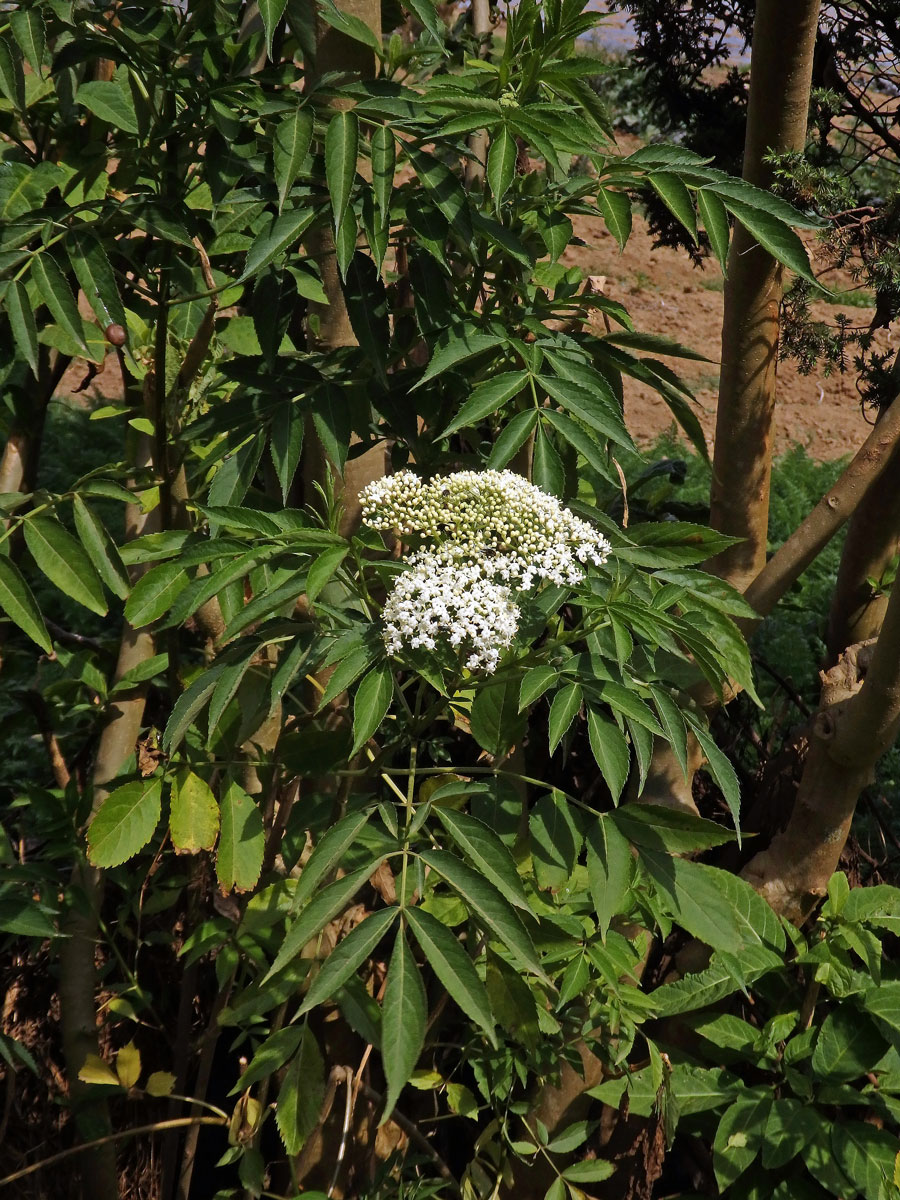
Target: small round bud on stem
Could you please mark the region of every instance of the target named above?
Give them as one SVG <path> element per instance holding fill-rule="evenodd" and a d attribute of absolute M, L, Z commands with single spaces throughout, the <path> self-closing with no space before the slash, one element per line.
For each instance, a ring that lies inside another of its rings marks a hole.
<path fill-rule="evenodd" d="M 105 339 L 112 345 L 116 347 L 120 347 L 124 345 L 127 339 L 127 334 L 125 328 L 118 324 L 110 324 L 105 330 Z"/>

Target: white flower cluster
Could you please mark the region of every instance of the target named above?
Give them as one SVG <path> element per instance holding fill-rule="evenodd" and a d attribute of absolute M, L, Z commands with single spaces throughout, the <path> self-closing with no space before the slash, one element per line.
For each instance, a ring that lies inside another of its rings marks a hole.
<path fill-rule="evenodd" d="M 585 563 L 605 563 L 610 548 L 606 538 L 551 497 L 512 471 L 463 471 L 425 483 L 412 472 L 406 471 L 369 483 L 361 495 L 364 520 L 375 529 L 419 536 L 425 545 L 410 558 L 410 571 L 399 577 L 385 607 L 386 643 L 391 653 L 397 653 L 403 645 L 433 649 L 438 636 L 447 636 L 451 646 L 471 648 L 467 667 L 493 671 L 516 632 L 519 610 L 511 598 L 511 587 L 525 592 L 542 582 L 574 586 L 584 578 Z"/>
<path fill-rule="evenodd" d="M 482 565 L 465 558 L 453 548 L 417 552 L 409 560 L 409 570 L 398 577 L 384 607 L 385 643 L 390 654 L 398 654 L 405 643 L 411 648 L 435 649 L 438 637 L 445 637 L 454 649 L 466 647 L 470 652 L 465 664 L 471 670 L 481 669 L 489 673 L 497 669 L 501 652 L 510 645 L 518 627 L 519 609 L 511 600 L 509 589 L 487 578 Z"/>

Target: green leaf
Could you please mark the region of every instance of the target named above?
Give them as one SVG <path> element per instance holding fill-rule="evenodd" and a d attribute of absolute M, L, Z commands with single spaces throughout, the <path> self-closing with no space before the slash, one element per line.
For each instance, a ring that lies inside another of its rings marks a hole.
<path fill-rule="evenodd" d="M 32 276 L 40 294 L 58 325 L 71 336 L 79 347 L 87 352 L 87 347 L 84 338 L 84 329 L 74 296 L 60 267 L 49 251 L 45 250 L 34 255 L 31 260 Z"/>
<path fill-rule="evenodd" d="M 761 211 L 784 225 L 804 229 L 821 229 L 828 223 L 821 218 L 805 214 L 769 190 L 758 188 L 737 177 L 725 177 L 710 184 L 702 190 L 709 190 L 719 195 L 724 201 L 727 207 L 734 201 Z"/>
<path fill-rule="evenodd" d="M 139 134 L 139 124 L 133 101 L 130 94 L 113 81 L 90 81 L 80 85 L 76 95 L 76 100 L 96 116 L 109 124 L 117 131 L 121 130 L 134 135 Z"/>
<path fill-rule="evenodd" d="M 393 133 L 387 124 L 376 127 L 371 140 L 371 163 L 373 188 L 376 204 L 384 222 L 389 217 L 396 161 L 396 145 Z"/>
<path fill-rule="evenodd" d="M 580 1162 L 571 1164 L 563 1169 L 563 1179 L 577 1184 L 599 1182 L 608 1178 L 613 1174 L 615 1169 L 612 1163 L 601 1159 L 587 1159 Z"/>
<path fill-rule="evenodd" d="M 672 748 L 686 780 L 688 780 L 687 753 L 687 730 L 680 710 L 674 700 L 661 688 L 650 685 L 650 691 L 666 740 Z"/>
<path fill-rule="evenodd" d="M 446 33 L 446 28 L 441 18 L 438 14 L 433 0 L 410 0 L 405 6 L 416 15 L 424 26 L 439 44 L 443 44 Z"/>
<path fill-rule="evenodd" d="M 701 851 L 733 841 L 729 831 L 716 823 L 674 808 L 639 803 L 626 805 L 609 816 L 625 838 L 637 847 L 677 854 Z"/>
<path fill-rule="evenodd" d="M 618 408 L 606 402 L 606 398 L 570 380 L 552 376 L 540 376 L 537 381 L 552 399 L 608 439 L 631 450 L 634 446 Z"/>
<path fill-rule="evenodd" d="M 543 491 L 555 496 L 562 496 L 565 484 L 565 472 L 562 461 L 545 430 L 545 422 L 541 421 L 536 430 L 532 463 L 532 482 Z"/>
<path fill-rule="evenodd" d="M 726 272 L 730 233 L 727 211 L 721 199 L 713 192 L 701 188 L 696 193 L 696 200 L 701 220 L 710 240 L 710 244 L 723 272 Z"/>
<path fill-rule="evenodd" d="M 39 6 L 29 8 L 19 8 L 8 14 L 9 24 L 14 37 L 26 59 L 39 77 L 43 75 L 43 63 L 46 50 L 46 37 L 42 13 Z"/>
<path fill-rule="evenodd" d="M 888 980 L 881 982 L 878 986 L 868 989 L 863 995 L 862 1002 L 867 1012 L 874 1017 L 880 1026 L 886 1029 L 888 1036 L 895 1041 L 900 1040 L 900 981 Z"/>
<path fill-rule="evenodd" d="M 632 225 L 632 207 L 630 198 L 626 193 L 605 188 L 601 188 L 597 197 L 597 204 L 609 232 L 613 235 L 621 250 L 623 250 L 631 233 Z"/>
<path fill-rule="evenodd" d="M 543 421 L 553 426 L 563 439 L 567 442 L 604 478 L 611 481 L 618 480 L 612 473 L 605 445 L 598 441 L 571 417 L 550 407 L 541 413 Z"/>
<path fill-rule="evenodd" d="M 573 228 L 571 220 L 563 213 L 557 210 L 552 210 L 548 213 L 538 213 L 537 228 L 552 263 L 556 262 L 565 250 L 573 238 Z"/>
<path fill-rule="evenodd" d="M 801 277 L 818 286 L 818 282 L 811 269 L 805 247 L 796 233 L 786 225 L 762 209 L 752 207 L 725 196 L 724 201 L 727 207 L 762 248 Z"/>
<path fill-rule="evenodd" d="M 369 642 L 365 642 L 343 657 L 332 674 L 320 699 L 318 712 L 322 710 L 353 683 L 379 655 L 379 649 Z"/>
<path fill-rule="evenodd" d="M 784 1166 L 801 1151 L 806 1144 L 827 1134 L 827 1128 L 821 1115 L 813 1108 L 797 1099 L 775 1099 L 769 1113 L 762 1145 L 762 1165 L 769 1169 L 778 1169 Z"/>
<path fill-rule="evenodd" d="M 377 857 L 367 864 L 324 887 L 306 906 L 298 918 L 289 927 L 272 965 L 264 978 L 264 983 L 272 978 L 300 954 L 306 944 L 313 938 L 333 919 L 344 910 L 359 889 L 378 867 L 383 858 Z"/>
<path fill-rule="evenodd" d="M 80 494 L 73 496 L 73 513 L 77 533 L 100 579 L 120 599 L 126 599 L 131 589 L 130 581 L 114 541 L 93 509 L 89 507 Z"/>
<path fill-rule="evenodd" d="M 536 427 L 539 417 L 538 411 L 532 408 L 519 413 L 509 421 L 498 437 L 489 456 L 487 465 L 489 469 L 497 470 L 503 468 L 526 441 Z"/>
<path fill-rule="evenodd" d="M 495 209 L 499 211 L 501 201 L 513 182 L 518 152 L 515 139 L 505 126 L 498 129 L 491 142 L 487 158 L 487 178 L 494 200 Z"/>
<path fill-rule="evenodd" d="M 0 36 L 0 90 L 19 112 L 24 111 L 26 106 L 25 86 L 23 66 L 18 48 L 11 45 L 7 38 Z"/>
<path fill-rule="evenodd" d="M 270 452 L 281 489 L 282 501 L 286 505 L 299 462 L 302 449 L 305 419 L 301 406 L 291 401 L 280 406 L 276 415 L 273 419 L 270 434 Z"/>
<path fill-rule="evenodd" d="M 495 1043 L 494 1020 L 485 988 L 469 956 L 451 931 L 433 916 L 420 907 L 412 907 L 405 912 L 408 925 L 440 983 L 466 1016 L 479 1025 L 484 1030 L 491 1042 Z"/>
<path fill-rule="evenodd" d="M 332 206 L 335 232 L 339 234 L 349 203 L 357 168 L 359 149 L 359 125 L 358 118 L 354 111 L 338 111 L 331 119 L 326 130 L 325 143 L 325 167 L 327 184 Z"/>
<path fill-rule="evenodd" d="M 676 175 L 665 172 L 654 172 L 649 178 L 651 186 L 669 210 L 691 235 L 692 239 L 696 242 L 697 238 L 696 216 L 691 195 L 683 181 Z"/>
<path fill-rule="evenodd" d="M 251 890 L 257 883 L 261 871 L 265 841 L 262 819 L 256 802 L 234 782 L 230 781 L 220 800 L 221 825 L 216 862 L 217 879 L 221 890 L 226 893 L 234 889 L 240 892 Z"/>
<path fill-rule="evenodd" d="M 320 0 L 316 14 L 327 24 L 345 34 L 349 37 L 370 47 L 378 58 L 383 57 L 383 48 L 379 39 L 366 23 L 353 13 L 340 10 L 333 0 Z"/>
<path fill-rule="evenodd" d="M 819 1078 L 831 1081 L 851 1081 L 865 1075 L 887 1050 L 887 1041 L 869 1018 L 845 1005 L 834 1009 L 825 1019 L 818 1033 L 812 1059 L 812 1070 Z"/>
<path fill-rule="evenodd" d="M 737 953 L 744 943 L 744 937 L 729 903 L 722 884 L 726 872 L 645 849 L 641 855 L 641 860 L 672 915 L 679 924 L 690 933 L 713 948 Z"/>
<path fill-rule="evenodd" d="M 835 1158 L 841 1169 L 857 1190 L 862 1200 L 886 1200 L 897 1196 L 896 1173 L 897 1156 L 900 1152 L 900 1142 L 895 1135 L 866 1122 L 846 1120 L 842 1118 L 831 1125 L 831 1143 Z"/>
<path fill-rule="evenodd" d="M 703 750 L 707 760 L 706 765 L 714 780 L 722 791 L 733 818 L 739 847 L 741 843 L 740 820 L 740 786 L 735 770 L 727 756 L 718 748 L 710 734 L 695 721 L 691 721 L 694 733 Z"/>
<path fill-rule="evenodd" d="M 258 274 L 275 259 L 297 242 L 301 236 L 312 223 L 316 215 L 315 209 L 305 206 L 286 211 L 274 218 L 269 228 L 257 236 L 247 253 L 244 269 L 236 283 L 241 283 Z"/>
<path fill-rule="evenodd" d="M 265 31 L 267 55 L 271 60 L 272 54 L 272 47 L 274 35 L 287 5 L 287 0 L 259 0 L 259 10 Z"/>
<path fill-rule="evenodd" d="M 354 698 L 353 719 L 353 746 L 351 752 L 351 757 L 355 755 L 380 727 L 390 707 L 394 691 L 394 678 L 391 669 L 386 665 L 381 665 L 372 669 L 361 681 Z"/>
<path fill-rule="evenodd" d="M 695 361 L 706 362 L 711 361 L 702 353 L 663 335 L 633 330 L 617 330 L 604 336 L 603 340 L 604 344 L 617 346 L 632 350 L 637 350 Z"/>
<path fill-rule="evenodd" d="M 304 1034 L 304 1026 L 290 1025 L 270 1034 L 262 1043 L 254 1055 L 246 1069 L 239 1076 L 236 1084 L 231 1089 L 228 1095 L 234 1095 L 270 1076 L 282 1066 L 298 1049 Z"/>
<path fill-rule="evenodd" d="M 426 850 L 420 854 L 423 861 L 445 879 L 485 929 L 505 945 L 523 967 L 547 980 L 530 937 L 514 909 L 504 896 L 480 875 L 450 853 L 442 851 Z"/>
<path fill-rule="evenodd" d="M 762 1144 L 769 1112 L 773 1099 L 769 1091 L 747 1089 L 746 1097 L 737 1101 L 727 1109 L 719 1123 L 713 1144 L 713 1160 L 716 1179 L 721 1191 L 731 1186 L 754 1160 Z"/>
<path fill-rule="evenodd" d="M 306 589 L 306 595 L 311 603 L 315 601 L 321 593 L 325 586 L 329 583 L 347 555 L 349 548 L 346 544 L 339 544 L 325 549 L 313 560 L 307 572 Z"/>
<path fill-rule="evenodd" d="M 525 729 L 525 719 L 519 714 L 516 682 L 512 679 L 501 683 L 486 682 L 478 691 L 472 704 L 469 716 L 470 727 L 472 735 L 481 747 L 496 758 L 508 753 L 513 744 L 523 736 Z"/>
<path fill-rule="evenodd" d="M 49 654 L 53 654 L 53 643 L 43 622 L 43 618 L 29 587 L 18 568 L 6 554 L 0 554 L 0 610 L 4 611 L 7 617 L 44 650 Z"/>
<path fill-rule="evenodd" d="M 156 565 L 137 581 L 125 606 L 125 619 L 135 628 L 145 627 L 158 619 L 167 612 L 178 596 L 191 581 L 190 575 L 180 561 L 176 559 Z"/>
<path fill-rule="evenodd" d="M 490 349 L 496 348 L 504 344 L 504 339 L 497 334 L 481 332 L 469 326 L 450 329 L 438 339 L 427 368 L 412 390 L 466 361 Z"/>
<path fill-rule="evenodd" d="M 207 783 L 192 771 L 183 767 L 176 774 L 173 781 L 170 798 L 170 835 L 176 852 L 196 853 L 202 850 L 211 850 L 215 844 L 219 828 L 220 814 L 216 799 Z"/>
<path fill-rule="evenodd" d="M 126 327 L 128 323 L 111 266 L 101 242 L 92 234 L 86 231 L 72 232 L 66 241 L 68 256 L 78 282 L 99 322 L 102 329 L 106 329 L 111 323 Z"/>
<path fill-rule="evenodd" d="M 529 817 L 529 827 L 533 865 L 538 884 L 543 888 L 561 888 L 570 882 L 582 844 L 582 835 L 573 818 L 568 801 L 555 789 L 551 794 L 541 797 L 535 805 Z"/>
<path fill-rule="evenodd" d="M 529 707 L 541 696 L 558 680 L 559 676 L 557 669 L 550 666 L 537 666 L 527 671 L 522 679 L 519 697 L 519 712 Z"/>
<path fill-rule="evenodd" d="M 146 778 L 121 785 L 109 794 L 101 804 L 88 829 L 87 839 L 89 860 L 95 866 L 105 868 L 118 866 L 139 852 L 151 838 L 159 820 L 161 809 L 162 779 L 158 778 Z"/>
<path fill-rule="evenodd" d="M 214 690 L 220 676 L 228 665 L 226 661 L 220 660 L 198 677 L 182 694 L 175 703 L 163 736 L 163 748 L 170 753 L 180 744 L 194 719 L 206 703 Z"/>
<path fill-rule="evenodd" d="M 323 834 L 303 868 L 292 905 L 293 913 L 309 900 L 324 878 L 340 865 L 347 850 L 352 846 L 371 815 L 369 811 L 358 811 L 345 816 Z"/>
<path fill-rule="evenodd" d="M 363 961 L 369 957 L 387 932 L 400 911 L 399 906 L 392 906 L 369 915 L 355 927 L 330 953 L 315 976 L 297 1015 L 301 1015 L 334 997 Z"/>
<path fill-rule="evenodd" d="M 466 426 L 475 425 L 485 417 L 498 413 L 502 406 L 519 393 L 525 385 L 529 377 L 528 371 L 502 372 L 476 386 L 451 422 L 442 432 L 440 436 L 445 437 Z"/>
<path fill-rule="evenodd" d="M 279 1087 L 276 1109 L 276 1123 L 287 1153 L 293 1155 L 299 1154 L 306 1141 L 318 1125 L 325 1094 L 325 1065 L 315 1037 L 308 1026 L 304 1029 L 299 1052 L 294 1057 Z"/>
<path fill-rule="evenodd" d="M 100 581 L 85 551 L 70 533 L 55 519 L 36 515 L 23 522 L 25 541 L 38 567 L 49 580 L 71 599 L 101 616 L 108 611 Z"/>
<path fill-rule="evenodd" d="M 424 1044 L 427 1015 L 427 999 L 420 974 L 408 945 L 405 933 L 401 930 L 396 939 L 388 970 L 382 1009 L 382 1062 L 387 1082 L 387 1092 L 381 1124 L 385 1122 L 393 1111 L 400 1093 L 412 1074 Z"/>
<path fill-rule="evenodd" d="M 36 378 L 38 373 L 38 349 L 37 332 L 33 309 L 28 297 L 27 290 L 22 281 L 14 279 L 9 281 L 3 299 L 4 306 L 9 319 L 13 335 L 19 352 L 28 363 Z"/>
<path fill-rule="evenodd" d="M 551 704 L 549 717 L 548 732 L 550 755 L 554 753 L 560 741 L 569 728 L 581 706 L 583 695 L 581 685 L 577 683 L 570 683 L 561 688 L 555 695 Z"/>
<path fill-rule="evenodd" d="M 630 844 L 608 817 L 601 816 L 587 833 L 587 865 L 589 886 L 601 935 L 605 941 L 611 918 L 622 911 L 633 879 L 634 863 Z"/>
<path fill-rule="evenodd" d="M 588 707 L 587 714 L 589 739 L 594 758 L 609 788 L 614 803 L 617 803 L 627 780 L 630 768 L 631 754 L 627 741 L 615 722 L 593 707 Z"/>
<path fill-rule="evenodd" d="M 485 824 L 471 815 L 438 805 L 433 811 L 445 829 L 476 868 L 515 906 L 530 912 L 528 899 L 512 858 L 500 838 Z"/>

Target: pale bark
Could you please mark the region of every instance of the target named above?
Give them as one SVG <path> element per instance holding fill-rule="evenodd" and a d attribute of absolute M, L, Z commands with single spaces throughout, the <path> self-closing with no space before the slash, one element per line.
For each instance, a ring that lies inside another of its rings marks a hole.
<path fill-rule="evenodd" d="M 468 137 L 468 147 L 471 157 L 466 160 L 465 169 L 465 182 L 468 189 L 479 190 L 484 186 L 485 170 L 489 141 L 487 130 L 477 130 Z M 487 58 L 490 46 L 491 23 L 490 14 L 490 0 L 470 0 L 470 19 L 473 34 L 481 39 L 478 57 Z"/>
<path fill-rule="evenodd" d="M 775 383 L 783 268 L 737 224 L 729 256 L 725 287 L 721 369 L 711 496 L 711 525 L 719 531 L 745 539 L 713 559 L 709 568 L 743 589 L 765 563 L 775 403 Z M 803 149 L 806 135 L 813 54 L 818 23 L 819 0 L 799 0 L 786 4 L 776 0 L 756 0 L 743 178 L 762 189 L 772 186 L 772 168 L 765 161 L 765 155 Z"/>

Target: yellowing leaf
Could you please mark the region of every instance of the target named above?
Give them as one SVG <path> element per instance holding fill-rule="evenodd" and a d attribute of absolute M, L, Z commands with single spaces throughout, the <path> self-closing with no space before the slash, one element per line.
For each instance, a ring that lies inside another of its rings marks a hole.
<path fill-rule="evenodd" d="M 110 1067 L 98 1055 L 90 1054 L 86 1058 L 84 1064 L 78 1073 L 78 1078 L 83 1082 L 90 1084 L 98 1084 L 118 1086 L 120 1081 Z"/>
<path fill-rule="evenodd" d="M 124 1087 L 130 1088 L 136 1085 L 141 1072 L 141 1062 L 140 1053 L 133 1041 L 120 1049 L 116 1057 L 116 1070 L 119 1080 Z"/>
<path fill-rule="evenodd" d="M 176 852 L 195 853 L 203 849 L 212 849 L 215 843 L 219 826 L 219 809 L 215 798 L 207 783 L 190 770 L 178 772 L 170 796 L 170 832 Z"/>
<path fill-rule="evenodd" d="M 175 1076 L 170 1073 L 162 1071 L 158 1071 L 151 1074 L 148 1079 L 145 1090 L 148 1095 L 156 1097 L 161 1097 L 170 1095 L 173 1089 L 175 1082 Z"/>

